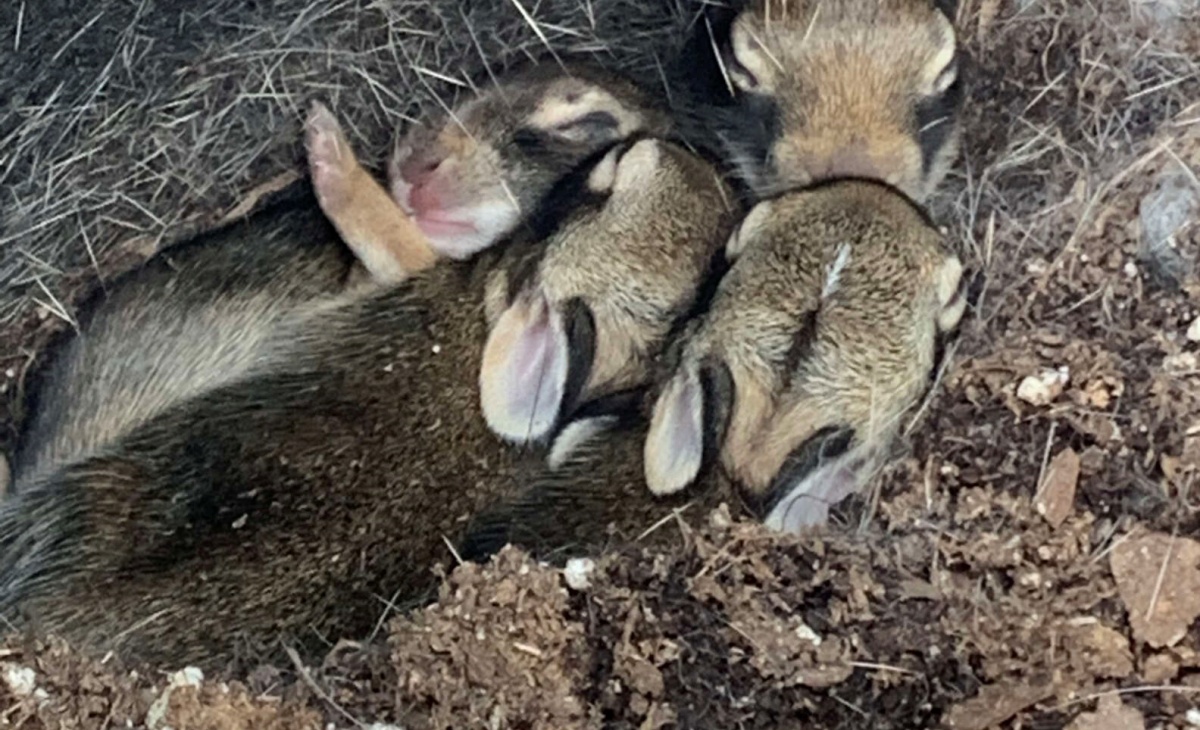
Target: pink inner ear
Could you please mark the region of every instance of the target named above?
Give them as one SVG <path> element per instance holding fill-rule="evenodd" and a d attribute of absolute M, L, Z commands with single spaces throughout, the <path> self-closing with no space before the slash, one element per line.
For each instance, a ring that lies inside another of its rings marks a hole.
<path fill-rule="evenodd" d="M 830 508 L 855 492 L 863 476 L 862 472 L 868 465 L 862 457 L 856 458 L 852 455 L 843 455 L 830 463 L 819 467 L 792 486 L 789 492 L 763 521 L 770 528 L 780 532 L 796 534 L 807 528 L 826 524 Z"/>
<path fill-rule="evenodd" d="M 698 382 L 693 378 L 687 378 L 683 383 L 666 391 L 656 406 L 644 453 L 647 484 L 652 493 L 659 495 L 671 494 L 686 488 L 698 476 L 703 456 L 702 393 Z"/>
<path fill-rule="evenodd" d="M 501 314 L 486 343 L 480 376 L 481 404 L 485 419 L 493 432 L 507 440 L 519 443 L 539 440 L 549 434 L 555 423 L 564 394 L 568 367 L 568 343 L 560 315 L 550 307 L 543 295 L 520 298 Z"/>

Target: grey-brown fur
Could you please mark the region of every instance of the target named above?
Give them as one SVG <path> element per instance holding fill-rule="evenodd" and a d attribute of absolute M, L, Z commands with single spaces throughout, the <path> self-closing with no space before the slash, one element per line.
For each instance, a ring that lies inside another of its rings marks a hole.
<path fill-rule="evenodd" d="M 38 375 L 28 410 L 32 415 L 22 434 L 12 464 L 14 490 L 20 492 L 55 468 L 91 454 L 174 403 L 242 376 L 263 355 L 259 346 L 289 318 L 303 317 L 305 309 L 344 291 L 358 266 L 321 215 L 306 182 L 289 189 L 284 205 L 295 209 L 285 214 L 267 212 L 165 252 L 84 302 L 80 333 L 63 337 Z M 671 123 L 653 99 L 625 78 L 581 61 L 565 65 L 530 65 L 486 88 L 432 128 L 450 136 L 470 136 L 472 153 L 457 167 L 454 182 L 469 198 L 502 195 L 483 183 L 517 191 L 522 208 L 512 225 L 496 232 L 495 241 L 513 230 L 522 217 L 530 216 L 555 184 L 589 156 L 618 140 L 611 130 L 576 135 L 570 143 L 542 136 L 538 145 L 521 147 L 513 141 L 519 135 L 539 132 L 528 116 L 546 99 L 595 87 L 613 99 L 604 109 L 620 112 L 627 123 L 620 132 L 668 133 Z"/>
<path fill-rule="evenodd" d="M 451 557 L 442 540 L 459 538 L 470 514 L 517 492 L 517 471 L 526 457 L 491 434 L 480 415 L 477 383 L 488 325 L 485 302 L 496 281 L 525 270 L 541 280 L 559 280 L 588 306 L 608 295 L 571 275 L 572 262 L 555 259 L 564 251 L 618 246 L 629 276 L 611 282 L 617 292 L 636 286 L 639 274 L 654 287 L 673 280 L 675 300 L 661 315 L 673 318 L 685 312 L 707 263 L 726 238 L 735 217 L 721 205 L 724 192 L 699 162 L 662 142 L 642 142 L 661 147 L 657 170 L 635 190 L 656 214 L 653 222 L 609 208 L 624 199 L 619 167 L 615 191 L 569 213 L 548 245 L 519 240 L 467 262 L 442 264 L 394 288 L 354 292 L 339 303 L 307 310 L 308 326 L 292 327 L 269 345 L 271 366 L 166 409 L 99 453 L 53 474 L 48 488 L 35 488 L 0 507 L 0 612 L 24 611 L 33 626 L 64 635 L 83 647 L 120 650 L 128 658 L 217 668 L 243 655 L 277 649 L 277 636 L 315 649 L 323 638 L 366 635 L 391 601 L 411 602 L 432 584 L 431 564 Z M 610 379 L 588 384 L 582 399 L 626 383 Z M 596 344 L 597 360 L 614 337 L 600 332 Z M 663 265 L 692 273 L 692 280 L 655 269 Z M 659 252 L 676 251 L 664 262 Z"/>
<path fill-rule="evenodd" d="M 269 212 L 161 253 L 144 266 L 110 284 L 83 303 L 79 334 L 67 333 L 43 355 L 48 363 L 37 373 L 27 407 L 31 415 L 23 431 L 13 463 L 14 489 L 22 491 L 53 469 L 96 452 L 128 430 L 177 401 L 212 388 L 237 376 L 252 364 L 257 350 L 293 308 L 342 291 L 354 259 L 338 241 L 304 185 L 289 191 L 296 199 L 281 204 L 294 210 L 283 216 Z"/>
<path fill-rule="evenodd" d="M 602 432 L 561 455 L 557 464 L 544 467 L 521 496 L 478 514 L 462 547 L 465 555 L 480 558 L 510 541 L 547 555 L 575 553 L 635 538 L 673 509 L 693 501 L 698 514 L 723 500 L 787 531 L 821 522 L 829 505 L 861 486 L 894 438 L 897 425 L 930 384 L 936 335 L 955 327 L 961 312 L 957 260 L 944 249 L 940 234 L 905 197 L 879 184 L 848 181 L 790 193 L 756 207 L 733 238 L 733 249 L 743 248 L 719 286 L 707 314 L 695 321 L 677 348 L 660 393 L 619 425 L 611 418 Z M 657 432 L 669 404 L 680 400 L 672 389 L 691 372 L 703 381 L 700 410 L 704 442 L 683 442 L 682 447 L 697 446 L 696 471 L 669 490 L 648 490 L 648 468 L 675 434 Z M 788 503 L 789 489 L 831 467 L 848 469 L 851 477 L 837 493 L 814 493 L 820 504 Z M 839 269 L 837 286 L 828 291 L 831 267 L 844 243 L 850 253 Z M 850 437 L 836 449 L 834 445 L 845 432 Z"/>

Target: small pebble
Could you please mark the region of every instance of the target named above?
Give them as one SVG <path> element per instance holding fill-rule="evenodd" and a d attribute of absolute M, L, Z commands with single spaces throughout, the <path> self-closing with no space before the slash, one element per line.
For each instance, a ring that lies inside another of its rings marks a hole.
<path fill-rule="evenodd" d="M 595 562 L 589 558 L 571 558 L 567 563 L 563 571 L 564 577 L 569 588 L 578 591 L 584 591 L 591 587 L 590 576 L 595 568 Z"/>
<path fill-rule="evenodd" d="M 1189 341 L 1196 342 L 1200 342 L 1200 317 L 1197 317 L 1188 328 L 1186 332 L 1186 336 Z"/>
<path fill-rule="evenodd" d="M 204 678 L 204 675 L 201 669 L 193 666 L 189 666 L 170 675 L 168 684 L 172 687 L 199 687 Z"/>
<path fill-rule="evenodd" d="M 1036 406 L 1044 406 L 1050 403 L 1061 394 L 1069 380 L 1069 369 L 1064 365 L 1056 370 L 1045 370 L 1038 375 L 1026 377 L 1019 385 L 1016 393 L 1017 397 L 1026 402 Z"/>
<path fill-rule="evenodd" d="M 36 675 L 33 669 L 9 663 L 0 666 L 3 671 L 3 677 L 11 693 L 16 696 L 23 697 L 33 694 L 36 687 Z"/>

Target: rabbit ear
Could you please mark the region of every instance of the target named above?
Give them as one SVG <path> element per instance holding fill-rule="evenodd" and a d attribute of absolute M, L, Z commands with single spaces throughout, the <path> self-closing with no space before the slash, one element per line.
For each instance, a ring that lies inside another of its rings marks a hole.
<path fill-rule="evenodd" d="M 695 481 L 699 475 L 703 460 L 703 427 L 704 395 L 698 376 L 687 368 L 682 368 L 669 381 L 656 402 L 644 449 L 645 476 L 648 488 L 654 495 L 667 495 L 682 491 Z"/>
<path fill-rule="evenodd" d="M 847 425 L 830 425 L 821 428 L 792 451 L 778 472 L 765 496 L 749 499 L 750 503 L 757 502 L 764 523 L 768 528 L 783 532 L 795 533 L 806 527 L 822 524 L 826 521 L 829 508 L 854 492 L 870 470 L 871 462 L 867 457 L 869 449 L 855 442 L 855 430 Z"/>
<path fill-rule="evenodd" d="M 485 345 L 480 380 L 482 410 L 489 427 L 502 438 L 517 443 L 536 441 L 550 432 L 555 424 L 565 391 L 568 371 L 568 342 L 563 320 L 540 293 L 518 297 L 500 316 Z"/>
<path fill-rule="evenodd" d="M 705 357 L 697 368 L 683 366 L 668 383 L 656 403 L 644 450 L 645 474 L 648 488 L 656 495 L 672 494 L 686 489 L 695 482 L 706 462 L 716 455 L 724 442 L 733 410 L 735 391 L 731 370 L 724 361 L 713 357 Z"/>
<path fill-rule="evenodd" d="M 935 276 L 935 287 L 939 308 L 937 323 L 940 331 L 947 332 L 954 329 L 961 320 L 967 303 L 963 285 L 963 267 L 958 257 L 950 254 L 943 262 Z"/>
<path fill-rule="evenodd" d="M 573 299 L 562 308 L 565 313 L 552 306 L 541 291 L 520 294 L 497 320 L 485 344 L 480 380 L 481 402 L 486 422 L 497 435 L 516 443 L 537 441 L 551 434 L 563 415 L 574 408 L 590 376 L 595 347 L 595 330 L 591 313 L 581 300 Z"/>
<path fill-rule="evenodd" d="M 732 263 L 743 252 L 745 248 L 756 236 L 765 221 L 769 219 L 772 205 L 770 201 L 764 201 L 754 206 L 743 218 L 734 229 L 726 245 L 725 252 L 726 259 Z"/>

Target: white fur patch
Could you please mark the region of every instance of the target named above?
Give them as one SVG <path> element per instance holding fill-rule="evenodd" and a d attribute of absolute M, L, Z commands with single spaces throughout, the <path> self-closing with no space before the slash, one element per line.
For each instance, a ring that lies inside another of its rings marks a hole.
<path fill-rule="evenodd" d="M 617 416 L 601 416 L 577 420 L 572 422 L 565 427 L 555 439 L 547 458 L 547 464 L 552 469 L 558 469 L 582 446 L 613 426 L 617 421 Z"/>
<path fill-rule="evenodd" d="M 433 249 L 440 255 L 457 260 L 464 260 L 495 244 L 515 227 L 520 218 L 520 211 L 511 201 L 498 199 L 444 213 L 446 217 L 472 225 L 475 230 L 459 233 L 445 233 L 428 230 L 419 217 L 415 219 L 425 233 Z"/>
<path fill-rule="evenodd" d="M 833 295 L 839 288 L 841 275 L 850 261 L 850 245 L 844 242 L 838 246 L 834 261 L 826 268 L 826 273 L 825 280 L 822 291 L 822 298 L 827 298 Z"/>
<path fill-rule="evenodd" d="M 941 44 L 936 55 L 931 58 L 925 69 L 925 83 L 932 94 L 938 94 L 943 92 L 954 82 L 957 72 L 949 67 L 957 51 L 956 35 L 952 25 L 939 11 L 936 15 L 940 31 Z"/>
<path fill-rule="evenodd" d="M 937 273 L 935 286 L 939 303 L 944 306 L 950 303 L 958 292 L 962 279 L 963 267 L 958 257 L 954 255 L 950 255 L 944 260 Z"/>
<path fill-rule="evenodd" d="M 616 137 L 626 137 L 642 125 L 641 117 L 627 109 L 610 94 L 598 88 L 593 87 L 576 94 L 555 94 L 542 101 L 527 120 L 530 125 L 545 130 L 564 130 L 568 132 L 571 124 L 591 113 L 599 111 L 611 114 L 618 122 Z M 574 100 L 569 100 L 567 96 L 574 96 Z"/>
<path fill-rule="evenodd" d="M 598 193 L 605 193 L 612 189 L 615 181 L 619 154 L 618 150 L 614 149 L 604 156 L 602 160 L 596 164 L 590 173 L 587 182 L 589 189 Z"/>
<path fill-rule="evenodd" d="M 646 185 L 651 182 L 661 166 L 663 151 L 659 143 L 652 139 L 643 139 L 631 146 L 617 163 L 612 189 L 617 192 L 631 190 L 640 194 L 644 191 Z"/>
<path fill-rule="evenodd" d="M 744 23 L 735 21 L 731 31 L 731 41 L 733 56 L 742 67 L 762 83 L 766 79 L 770 78 L 772 71 L 770 59 L 760 46 Z M 739 74 L 730 74 L 731 79 L 744 90 L 748 90 L 745 80 L 741 79 Z"/>
<path fill-rule="evenodd" d="M 953 329 L 961 319 L 965 311 L 966 303 L 966 297 L 962 295 L 960 291 L 962 280 L 963 267 L 957 256 L 950 255 L 943 263 L 937 273 L 935 281 L 935 288 L 940 308 L 937 319 L 938 329 L 945 332 Z"/>

